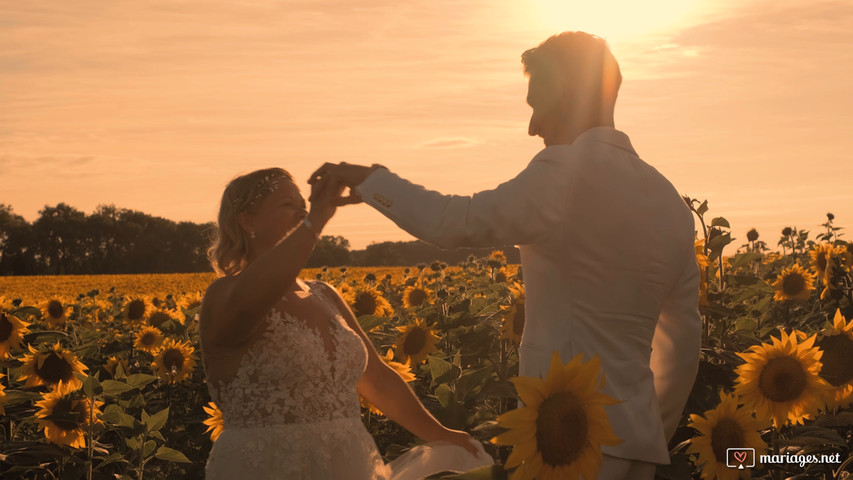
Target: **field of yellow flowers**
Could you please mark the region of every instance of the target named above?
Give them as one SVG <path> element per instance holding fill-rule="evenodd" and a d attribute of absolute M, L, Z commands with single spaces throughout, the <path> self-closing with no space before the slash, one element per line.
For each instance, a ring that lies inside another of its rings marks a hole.
<path fill-rule="evenodd" d="M 222 427 L 221 414 L 208 395 L 198 351 L 197 315 L 202 295 L 214 274 L 124 275 L 2 278 L 0 291 L 0 478 L 79 479 L 203 478 L 206 458 Z M 747 233 L 747 242 L 731 257 L 722 257 L 723 247 L 734 240 L 724 218 L 705 221 L 708 204 L 686 199 L 698 217 L 697 260 L 703 271 L 699 306 L 705 325 L 698 378 L 671 446 L 671 465 L 658 468 L 659 479 L 710 478 L 844 478 L 853 468 L 853 294 L 851 290 L 852 244 L 841 239 L 831 217 L 814 241 L 803 231 L 786 228 L 777 245 L 783 252 L 771 252 L 753 229 Z M 303 278 L 319 278 L 341 290 L 380 355 L 402 375 L 430 411 L 446 426 L 470 431 L 496 460 L 496 467 L 444 478 L 594 478 L 601 446 L 616 442 L 602 406 L 615 401 L 600 392 L 598 361 L 554 357 L 547 379 L 518 378 L 518 345 L 524 324 L 523 274 L 497 251 L 487 258 L 471 258 L 456 267 L 437 263 L 403 268 L 332 268 L 303 270 Z M 364 401 L 362 420 L 389 461 L 418 442 L 414 437 Z M 729 448 L 753 448 L 755 457 L 732 457 Z M 730 468 L 731 463 L 745 463 L 747 469 Z"/>

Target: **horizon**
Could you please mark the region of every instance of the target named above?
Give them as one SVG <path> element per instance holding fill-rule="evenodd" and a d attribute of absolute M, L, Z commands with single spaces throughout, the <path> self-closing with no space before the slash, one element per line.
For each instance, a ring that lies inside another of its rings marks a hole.
<path fill-rule="evenodd" d="M 42 207 L 64 202 L 88 214 L 99 204 L 110 204 L 177 221 L 214 222 L 223 187 L 235 175 L 276 164 L 290 171 L 307 198 L 307 175 L 324 162 L 381 163 L 409 180 L 446 194 L 469 195 L 511 179 L 542 149 L 541 139 L 527 136 L 526 82 L 520 62 L 521 53 L 562 30 L 586 30 L 608 39 L 624 78 L 616 109 L 616 128 L 627 133 L 642 158 L 668 177 L 680 194 L 709 201 L 709 218 L 727 217 L 735 240 L 725 251 L 735 251 L 751 227 L 774 243 L 786 225 L 818 233 L 829 211 L 843 227 L 853 218 L 852 163 L 847 159 L 853 143 L 847 131 L 853 122 L 853 48 L 853 4 L 840 0 L 810 2 L 746 0 L 635 3 L 615 0 L 582 6 L 544 0 L 498 3 L 480 0 L 459 6 L 448 0 L 413 5 L 371 0 L 356 2 L 224 2 L 203 0 L 178 4 L 157 0 L 109 3 L 82 1 L 71 5 L 55 0 L 37 5 L 0 3 L 6 42 L 0 54 L 0 187 L 6 204 L 32 224 Z M 373 243 L 414 239 L 369 206 L 343 207 L 322 234 L 346 237 L 354 250 Z"/>

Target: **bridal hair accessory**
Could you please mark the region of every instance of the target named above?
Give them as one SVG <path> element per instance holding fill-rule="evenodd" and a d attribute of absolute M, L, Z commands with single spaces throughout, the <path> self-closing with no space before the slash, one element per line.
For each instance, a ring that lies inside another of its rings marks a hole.
<path fill-rule="evenodd" d="M 233 201 L 233 208 L 240 209 L 250 208 L 254 206 L 258 200 L 264 197 L 278 188 L 280 179 L 287 176 L 283 173 L 279 172 L 274 172 L 266 175 L 255 184 L 245 197 L 241 196 Z"/>

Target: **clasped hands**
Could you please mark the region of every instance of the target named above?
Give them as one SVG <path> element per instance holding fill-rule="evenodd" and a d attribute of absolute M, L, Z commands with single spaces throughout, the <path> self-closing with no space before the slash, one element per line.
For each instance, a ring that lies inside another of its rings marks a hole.
<path fill-rule="evenodd" d="M 325 163 L 312 174 L 308 181 L 313 188 L 310 196 L 309 201 L 313 202 L 322 190 L 317 188 L 316 185 L 331 180 L 333 184 L 344 186 L 348 188 L 349 192 L 347 196 L 339 196 L 335 202 L 337 206 L 359 203 L 363 201 L 354 188 L 363 182 L 368 175 L 378 166 L 369 167 L 342 162 L 338 164 L 330 163 Z"/>

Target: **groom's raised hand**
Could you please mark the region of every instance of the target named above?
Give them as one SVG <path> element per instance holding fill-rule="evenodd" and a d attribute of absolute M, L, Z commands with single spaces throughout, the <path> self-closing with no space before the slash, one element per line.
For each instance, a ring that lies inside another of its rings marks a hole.
<path fill-rule="evenodd" d="M 380 166 L 376 165 L 370 167 L 342 162 L 340 164 L 326 163 L 314 172 L 307 182 L 312 185 L 317 182 L 326 175 L 330 175 L 336 178 L 339 183 L 348 187 L 350 191 L 348 196 L 340 198 L 339 205 L 359 203 L 362 201 L 361 197 L 353 190 L 356 186 L 362 183 L 373 170 Z"/>

